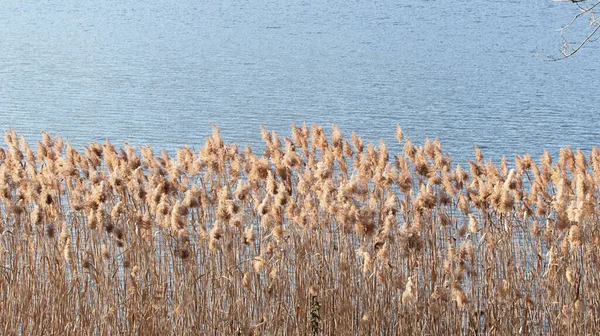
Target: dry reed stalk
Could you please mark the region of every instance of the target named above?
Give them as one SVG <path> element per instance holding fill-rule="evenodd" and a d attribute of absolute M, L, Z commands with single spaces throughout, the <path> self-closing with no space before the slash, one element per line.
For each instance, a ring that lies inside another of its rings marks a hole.
<path fill-rule="evenodd" d="M 538 163 L 527 154 L 516 157 L 512 168 L 504 157 L 498 166 L 487 160 L 477 146 L 468 171 L 453 165 L 437 139 L 417 146 L 397 125 L 396 136 L 403 151 L 392 157 L 386 143 L 366 144 L 354 131 L 349 141 L 335 125 L 329 138 L 320 125 L 292 126 L 291 139 L 261 128 L 266 147 L 262 156 L 223 141 L 217 127 L 201 149 L 179 148 L 173 158 L 163 149 L 158 156 L 150 146 L 116 148 L 111 142 L 92 143 L 81 151 L 44 131 L 35 153 L 24 138 L 12 131 L 5 132 L 6 148 L 0 148 L 0 263 L 0 334 L 226 334 L 249 335 L 270 334 L 401 334 L 596 334 L 599 330 L 597 275 L 600 259 L 600 232 L 596 227 L 599 216 L 600 148 L 589 153 L 564 147 L 555 163 L 545 150 Z"/>

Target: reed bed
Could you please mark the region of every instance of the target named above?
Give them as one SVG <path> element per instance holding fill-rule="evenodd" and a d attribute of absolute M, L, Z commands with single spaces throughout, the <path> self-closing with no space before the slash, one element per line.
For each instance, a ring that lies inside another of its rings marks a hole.
<path fill-rule="evenodd" d="M 564 147 L 555 161 L 546 151 L 538 161 L 528 155 L 516 156 L 514 163 L 486 161 L 478 149 L 466 168 L 453 164 L 436 139 L 417 146 L 397 128 L 397 138 L 403 151 L 391 157 L 384 142 L 365 144 L 357 134 L 344 138 L 337 126 L 329 136 L 319 125 L 292 126 L 291 139 L 262 129 L 265 151 L 261 154 L 223 142 L 217 127 L 201 149 L 179 148 L 173 158 L 164 150 L 159 155 L 151 148 L 116 147 L 110 143 L 92 143 L 79 151 L 60 137 L 45 133 L 34 149 L 13 131 L 5 132 L 5 147 L 0 148 L 0 335 L 110 335 L 129 334 L 152 335 L 494 335 L 539 334 L 591 335 L 600 333 L 599 214 L 600 149 L 595 148 L 589 153 Z"/>

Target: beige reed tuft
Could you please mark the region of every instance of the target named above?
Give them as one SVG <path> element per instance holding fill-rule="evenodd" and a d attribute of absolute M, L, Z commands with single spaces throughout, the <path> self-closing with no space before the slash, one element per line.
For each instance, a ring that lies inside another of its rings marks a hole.
<path fill-rule="evenodd" d="M 554 159 L 547 151 L 537 160 L 526 154 L 516 156 L 513 165 L 505 157 L 499 162 L 488 161 L 478 146 L 467 165 L 454 165 L 437 139 L 418 144 L 396 127 L 397 144 L 367 143 L 354 131 L 349 138 L 335 125 L 329 136 L 320 125 L 293 125 L 289 138 L 261 127 L 264 152 L 224 142 L 217 127 L 199 150 L 183 147 L 171 153 L 146 146 L 138 149 L 129 145 L 119 148 L 110 143 L 91 143 L 79 150 L 61 138 L 44 132 L 34 149 L 14 131 L 6 131 L 0 153 L 0 335 L 130 335 L 511 335 L 518 334 L 589 335 L 600 334 L 600 148 L 585 152 L 565 147 Z M 401 148 L 397 154 L 387 148 Z"/>

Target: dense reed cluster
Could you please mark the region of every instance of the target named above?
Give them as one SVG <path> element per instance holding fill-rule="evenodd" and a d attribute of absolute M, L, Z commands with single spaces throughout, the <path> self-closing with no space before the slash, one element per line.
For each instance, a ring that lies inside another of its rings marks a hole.
<path fill-rule="evenodd" d="M 34 149 L 13 131 L 4 132 L 6 147 L 0 149 L 0 334 L 111 335 L 121 334 L 234 335 L 324 335 L 590 334 L 600 333 L 600 239 L 599 212 L 600 150 L 595 148 L 588 154 L 565 147 L 554 161 L 547 151 L 536 161 L 526 154 L 515 158 L 514 164 L 487 162 L 477 148 L 468 168 L 453 164 L 437 140 L 415 146 L 397 127 L 397 138 L 403 151 L 391 157 L 385 143 L 366 144 L 355 134 L 345 139 L 336 126 L 328 137 L 321 126 L 293 126 L 290 139 L 262 129 L 265 151 L 259 155 L 247 147 L 224 143 L 217 127 L 201 149 L 179 148 L 173 157 L 164 151 L 158 156 L 149 145 L 140 149 L 95 143 L 78 150 L 58 136 L 44 135 Z"/>

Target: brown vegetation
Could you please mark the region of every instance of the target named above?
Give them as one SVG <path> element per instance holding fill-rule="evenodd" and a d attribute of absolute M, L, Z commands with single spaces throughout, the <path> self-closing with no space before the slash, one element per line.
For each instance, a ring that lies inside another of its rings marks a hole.
<path fill-rule="evenodd" d="M 528 155 L 516 156 L 514 169 L 487 161 L 478 149 L 467 170 L 453 164 L 436 139 L 417 147 L 398 130 L 397 135 L 404 152 L 391 157 L 385 143 L 366 144 L 355 133 L 348 141 L 336 127 L 329 138 L 319 125 L 292 128 L 292 140 L 263 129 L 266 148 L 262 156 L 223 141 L 217 128 L 200 151 L 180 147 L 173 158 L 164 151 L 157 156 L 151 148 L 114 147 L 110 142 L 89 144 L 83 152 L 45 133 L 35 150 L 13 132 L 5 132 L 6 147 L 0 149 L 0 334 L 113 335 L 117 334 L 238 335 L 334 335 L 567 334 L 598 334 L 600 327 L 600 247 L 599 212 L 600 150 L 595 148 L 588 155 L 565 147 L 556 161 L 546 152 L 537 163 Z"/>

